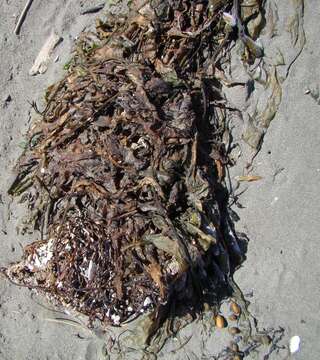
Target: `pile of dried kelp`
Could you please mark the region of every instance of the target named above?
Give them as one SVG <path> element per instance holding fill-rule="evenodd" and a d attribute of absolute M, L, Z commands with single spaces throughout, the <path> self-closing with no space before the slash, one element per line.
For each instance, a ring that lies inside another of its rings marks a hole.
<path fill-rule="evenodd" d="M 41 232 L 41 240 L 26 247 L 23 261 L 4 270 L 11 280 L 46 293 L 50 299 L 88 316 L 91 321 L 99 320 L 104 324 L 118 325 L 152 309 L 156 324 L 167 305 L 181 300 L 193 307 L 196 299 L 217 302 L 219 290 L 230 290 L 229 275 L 241 261 L 242 256 L 225 211 L 224 168 L 228 161 L 227 150 L 223 137 L 226 130 L 226 104 L 222 96 L 217 74 L 221 75 L 232 39 L 241 38 L 251 59 L 262 54 L 248 35 L 238 15 L 237 1 L 223 0 L 216 1 L 160 0 L 135 5 L 126 19 L 108 17 L 108 22 L 98 21 L 96 32 L 82 34 L 65 78 L 49 88 L 46 94 L 46 106 L 28 134 L 28 147 L 17 165 L 18 175 L 8 193 L 22 196 L 30 211 L 30 223 Z"/>

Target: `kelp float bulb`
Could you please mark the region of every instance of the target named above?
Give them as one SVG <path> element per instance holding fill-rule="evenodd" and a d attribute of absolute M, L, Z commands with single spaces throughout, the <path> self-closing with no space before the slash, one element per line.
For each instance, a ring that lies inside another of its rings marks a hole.
<path fill-rule="evenodd" d="M 225 319 L 222 315 L 217 315 L 215 318 L 215 324 L 217 328 L 221 329 L 226 327 L 227 325 L 227 323 Z"/>

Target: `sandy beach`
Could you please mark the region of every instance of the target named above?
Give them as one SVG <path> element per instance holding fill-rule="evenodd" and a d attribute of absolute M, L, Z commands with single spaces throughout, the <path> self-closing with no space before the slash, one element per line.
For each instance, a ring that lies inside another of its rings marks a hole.
<path fill-rule="evenodd" d="M 281 327 L 285 330 L 281 345 L 287 345 L 292 336 L 297 335 L 301 337 L 301 348 L 291 358 L 310 360 L 320 358 L 320 308 L 319 224 L 320 202 L 319 192 L 320 172 L 320 104 L 310 94 L 308 90 L 315 94 L 320 85 L 320 54 L 318 35 L 320 9 L 317 0 L 309 0 L 305 5 L 304 29 L 306 36 L 306 44 L 301 54 L 294 63 L 283 86 L 283 94 L 280 108 L 266 134 L 261 150 L 254 160 L 252 173 L 263 177 L 260 181 L 242 184 L 238 191 L 246 190 L 239 199 L 242 207 L 235 209 L 240 218 L 235 230 L 245 233 L 249 239 L 247 258 L 235 275 L 235 279 L 245 295 L 250 293 L 250 311 L 258 320 L 260 328 Z M 0 267 L 21 258 L 22 246 L 31 242 L 35 235 L 19 234 L 16 230 L 25 211 L 24 206 L 13 201 L 6 193 L 13 179 L 13 167 L 22 151 L 24 136 L 31 122 L 31 102 L 42 103 L 45 89 L 60 78 L 64 72 L 63 66 L 70 58 L 71 51 L 77 37 L 85 28 L 93 24 L 97 14 L 81 15 L 83 9 L 97 4 L 97 0 L 82 0 L 34 1 L 18 36 L 12 33 L 18 17 L 25 4 L 25 0 L 3 0 L 0 5 L 1 16 L 0 25 L 0 248 Z M 53 313 L 39 297 L 32 296 L 28 289 L 14 286 L 1 278 L 0 285 L 0 360 L 90 360 L 99 359 L 96 344 L 85 330 L 52 322 Z M 53 30 L 64 39 L 54 50 L 45 75 L 30 76 L 29 71 L 43 44 Z M 174 356 L 163 354 L 162 359 L 187 359 L 185 350 Z M 201 339 L 195 335 L 188 345 L 188 349 L 198 349 Z M 243 174 L 243 162 L 231 170 L 232 177 Z M 272 359 L 287 359 L 287 351 L 272 355 Z M 211 340 L 206 346 L 213 355 L 217 345 Z M 195 350 L 189 359 L 199 359 L 201 355 Z M 196 325 L 188 330 L 196 333 Z M 279 43 L 284 48 L 289 45 Z"/>

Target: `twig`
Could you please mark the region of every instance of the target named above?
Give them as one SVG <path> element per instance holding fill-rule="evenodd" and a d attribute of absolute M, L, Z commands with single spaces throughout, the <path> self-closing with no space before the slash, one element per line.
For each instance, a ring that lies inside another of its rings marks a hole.
<path fill-rule="evenodd" d="M 86 9 L 81 12 L 81 15 L 89 14 L 98 12 L 104 8 L 105 4 L 106 3 L 101 3 L 103 4 L 100 4 L 96 6 L 89 8 Z"/>
<path fill-rule="evenodd" d="M 20 29 L 28 11 L 33 1 L 34 0 L 28 0 L 19 18 L 16 26 L 14 30 L 14 32 L 17 36 L 19 34 L 20 30 Z"/>

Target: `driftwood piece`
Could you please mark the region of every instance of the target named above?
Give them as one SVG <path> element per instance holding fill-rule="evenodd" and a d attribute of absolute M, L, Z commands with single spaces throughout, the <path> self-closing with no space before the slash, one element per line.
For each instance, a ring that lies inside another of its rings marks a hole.
<path fill-rule="evenodd" d="M 29 72 L 30 75 L 34 75 L 41 74 L 45 73 L 48 67 L 48 63 L 50 59 L 50 56 L 55 47 L 62 41 L 62 38 L 58 35 L 56 33 L 52 32 L 50 36 L 47 39 L 40 51 L 36 59 L 35 60 L 33 65 Z"/>

